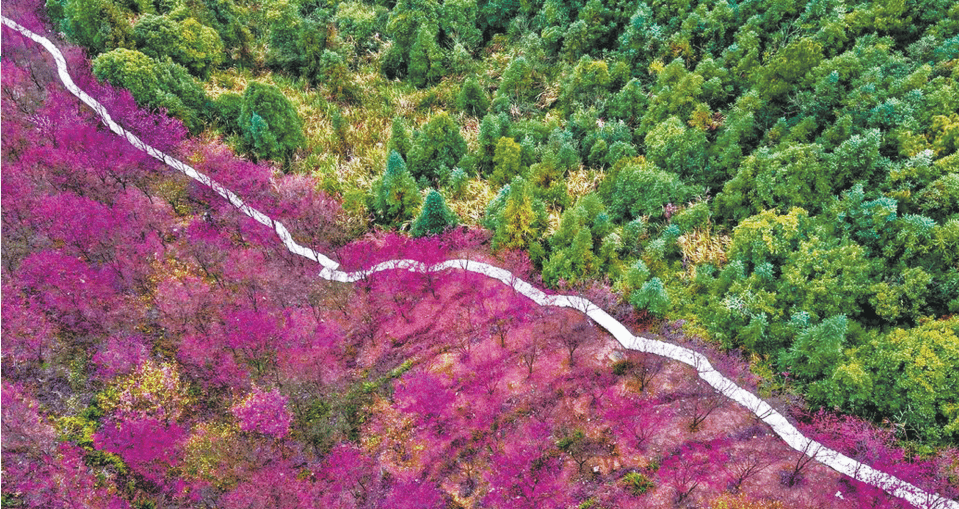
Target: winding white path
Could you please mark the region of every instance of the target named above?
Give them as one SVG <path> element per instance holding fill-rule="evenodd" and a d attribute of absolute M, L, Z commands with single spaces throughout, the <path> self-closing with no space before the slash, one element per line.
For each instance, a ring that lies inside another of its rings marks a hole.
<path fill-rule="evenodd" d="M 627 349 L 664 356 L 695 368 L 701 378 L 719 392 L 748 409 L 764 422 L 793 449 L 809 456 L 841 473 L 877 487 L 918 507 L 932 509 L 948 508 L 959 509 L 959 503 L 925 491 L 892 475 L 881 472 L 807 438 L 781 414 L 760 398 L 726 378 L 713 368 L 706 357 L 697 352 L 674 345 L 631 334 L 626 327 L 589 300 L 576 296 L 548 295 L 505 270 L 485 263 L 459 259 L 428 266 L 413 260 L 393 260 L 381 263 L 365 271 L 345 272 L 338 270 L 340 264 L 320 253 L 296 243 L 285 226 L 244 202 L 239 196 L 190 166 L 148 145 L 113 121 L 103 105 L 75 85 L 68 71 L 65 58 L 52 42 L 3 16 L 2 23 L 43 46 L 55 59 L 60 79 L 68 90 L 95 111 L 111 130 L 154 158 L 212 189 L 249 217 L 274 230 L 290 252 L 316 262 L 322 266 L 321 277 L 340 282 L 356 282 L 378 271 L 391 270 L 407 270 L 417 272 L 433 272 L 456 269 L 474 272 L 499 280 L 540 305 L 573 308 L 584 313 L 609 332 Z"/>

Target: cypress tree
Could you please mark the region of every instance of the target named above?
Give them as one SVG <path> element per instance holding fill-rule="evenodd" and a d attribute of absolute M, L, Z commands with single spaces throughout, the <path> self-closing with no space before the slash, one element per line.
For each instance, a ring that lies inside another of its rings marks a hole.
<path fill-rule="evenodd" d="M 502 137 L 496 143 L 494 151 L 494 170 L 489 182 L 494 186 L 499 187 L 511 181 L 513 177 L 519 175 L 522 166 L 521 161 L 521 146 L 512 139 L 514 138 Z"/>
<path fill-rule="evenodd" d="M 428 49 L 426 40 L 427 34 L 423 28 L 417 31 L 417 35 L 409 54 L 408 74 L 413 85 L 417 87 L 423 87 L 426 83 L 426 78 L 429 68 L 429 64 Z"/>
<path fill-rule="evenodd" d="M 305 141 L 301 122 L 292 103 L 277 87 L 252 81 L 244 92 L 239 123 L 246 149 L 258 157 L 288 162 L 292 155 Z"/>
<path fill-rule="evenodd" d="M 412 218 L 421 201 L 421 196 L 415 181 L 407 169 L 405 162 L 400 154 L 395 151 L 391 151 L 385 173 L 376 186 L 377 192 L 374 205 L 377 222 L 394 227 Z"/>
<path fill-rule="evenodd" d="M 638 309 L 645 309 L 651 314 L 658 317 L 664 316 L 669 307 L 670 303 L 668 294 L 661 281 L 658 277 L 654 277 L 648 281 L 638 290 L 633 291 L 629 300 L 632 305 Z"/>
<path fill-rule="evenodd" d="M 457 167 L 460 160 L 466 153 L 468 148 L 466 142 L 460 133 L 458 124 L 445 112 L 441 112 L 433 117 L 414 138 L 414 143 L 410 150 L 409 157 L 410 172 L 418 179 L 423 179 L 434 182 L 438 182 L 442 176 L 441 170 L 444 166 L 448 169 Z"/>
<path fill-rule="evenodd" d="M 439 234 L 451 227 L 455 226 L 458 222 L 454 213 L 448 208 L 442 195 L 435 190 L 431 190 L 424 203 L 422 211 L 414 223 L 411 230 L 411 234 L 416 237 L 420 237 Z"/>
<path fill-rule="evenodd" d="M 509 188 L 501 207 L 492 212 L 497 215 L 493 222 L 494 230 L 492 245 L 494 249 L 528 249 L 531 259 L 538 262 L 544 254 L 540 239 L 547 226 L 548 219 L 545 204 L 533 196 L 527 182 L 521 177 L 517 176 L 510 184 Z"/>
<path fill-rule="evenodd" d="M 486 113 L 489 108 L 489 102 L 484 91 L 474 76 L 471 76 L 464 84 L 456 100 L 457 108 L 463 112 L 477 117 Z"/>
<path fill-rule="evenodd" d="M 411 137 L 408 126 L 405 120 L 400 117 L 395 117 L 392 123 L 391 132 L 391 137 L 388 143 L 387 151 L 395 151 L 404 158 L 408 158 L 411 145 Z"/>

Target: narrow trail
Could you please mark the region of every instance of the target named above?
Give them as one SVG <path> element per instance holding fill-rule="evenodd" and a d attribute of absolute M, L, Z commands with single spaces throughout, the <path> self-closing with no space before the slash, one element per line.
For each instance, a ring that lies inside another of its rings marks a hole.
<path fill-rule="evenodd" d="M 843 474 L 879 488 L 920 508 L 937 509 L 944 508 L 959 509 L 959 503 L 921 489 L 892 475 L 877 470 L 806 437 L 781 414 L 760 398 L 726 378 L 715 369 L 704 355 L 682 347 L 634 335 L 621 323 L 589 300 L 576 296 L 548 295 L 504 269 L 485 263 L 460 259 L 450 260 L 429 266 L 413 260 L 393 260 L 381 263 L 365 271 L 349 272 L 340 271 L 338 263 L 323 254 L 296 243 L 285 226 L 244 202 L 239 196 L 190 166 L 150 146 L 115 122 L 102 104 L 77 87 L 69 73 L 64 56 L 52 42 L 3 16 L 1 23 L 43 46 L 55 59 L 58 74 L 66 89 L 95 111 L 109 129 L 152 157 L 212 189 L 246 215 L 273 230 L 290 252 L 316 262 L 322 266 L 320 276 L 329 280 L 347 283 L 359 281 L 379 271 L 398 270 L 426 273 L 454 269 L 474 272 L 500 281 L 542 306 L 566 307 L 581 311 L 605 329 L 627 349 L 663 356 L 693 367 L 701 378 L 719 392 L 747 409 L 768 425 L 790 447 Z"/>

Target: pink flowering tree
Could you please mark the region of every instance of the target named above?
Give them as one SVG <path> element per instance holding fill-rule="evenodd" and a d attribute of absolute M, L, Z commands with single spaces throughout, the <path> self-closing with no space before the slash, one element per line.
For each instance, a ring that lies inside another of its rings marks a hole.
<path fill-rule="evenodd" d="M 186 434 L 185 430 L 177 424 L 166 423 L 156 418 L 145 418 L 105 424 L 102 429 L 92 436 L 96 448 L 118 455 L 133 472 L 149 483 L 166 491 L 175 492 L 179 485 L 172 471 L 179 463 L 180 445 Z"/>
<path fill-rule="evenodd" d="M 727 457 L 725 450 L 725 444 L 720 440 L 705 442 L 687 442 L 677 449 L 662 461 L 658 476 L 661 482 L 673 490 L 674 500 L 678 505 L 690 499 L 696 490 L 721 485 L 721 479 L 715 474 L 721 471 Z"/>
<path fill-rule="evenodd" d="M 552 443 L 549 426 L 542 423 L 534 422 L 527 424 L 507 438 L 499 449 L 493 453 L 490 459 L 491 468 L 486 477 L 490 487 L 484 501 L 494 507 L 508 507 L 518 509 L 548 509 L 569 507 L 570 503 L 565 476 L 563 474 L 563 459 Z"/>
<path fill-rule="evenodd" d="M 231 411 L 238 422 L 241 430 L 251 432 L 256 432 L 279 439 L 286 437 L 289 433 L 292 420 L 292 415 L 287 408 L 288 398 L 279 393 L 277 389 L 267 392 L 255 386 L 252 391 L 238 403 L 232 407 Z"/>
<path fill-rule="evenodd" d="M 114 335 L 101 344 L 99 349 L 93 356 L 92 360 L 97 369 L 97 375 L 104 380 L 129 373 L 149 357 L 148 344 L 141 335 Z"/>
<path fill-rule="evenodd" d="M 2 356 L 5 379 L 27 368 L 38 367 L 53 357 L 56 345 L 54 328 L 41 311 L 33 299 L 22 294 L 12 285 L 4 283 L 2 290 L 2 313 L 3 319 L 0 323 L 3 341 Z"/>
<path fill-rule="evenodd" d="M 673 412 L 668 405 L 664 405 L 657 399 L 639 399 L 630 394 L 622 395 L 620 389 L 614 387 L 607 391 L 607 396 L 603 399 L 605 410 L 605 418 L 610 424 L 616 436 L 622 444 L 640 451 L 644 450 L 652 438 L 663 432 L 673 417 Z"/>

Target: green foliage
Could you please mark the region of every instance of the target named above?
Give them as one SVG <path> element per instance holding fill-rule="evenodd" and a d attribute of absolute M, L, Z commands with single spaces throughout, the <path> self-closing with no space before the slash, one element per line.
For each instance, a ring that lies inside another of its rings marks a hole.
<path fill-rule="evenodd" d="M 387 152 L 395 151 L 404 158 L 408 157 L 412 144 L 409 128 L 405 120 L 401 117 L 395 117 L 392 122 L 391 127 L 391 136 L 387 146 Z"/>
<path fill-rule="evenodd" d="M 492 243 L 493 249 L 527 249 L 535 262 L 543 256 L 543 249 L 540 243 L 547 226 L 547 213 L 544 203 L 533 196 L 529 184 L 521 177 L 516 177 L 491 203 L 487 211 L 487 223 L 494 232 Z"/>
<path fill-rule="evenodd" d="M 371 208 L 375 213 L 375 219 L 380 224 L 396 227 L 413 218 L 422 201 L 421 195 L 414 179 L 408 170 L 402 156 L 395 151 L 391 151 L 387 163 L 385 173 L 374 185 L 375 194 Z"/>
<path fill-rule="evenodd" d="M 873 271 L 873 262 L 867 258 L 861 246 L 848 242 L 825 241 L 816 236 L 801 242 L 795 251 L 791 252 L 787 261 L 782 268 L 780 291 L 782 305 L 798 310 L 803 310 L 819 318 L 841 314 L 860 309 L 867 294 Z"/>
<path fill-rule="evenodd" d="M 613 187 L 609 209 L 612 217 L 618 220 L 630 220 L 641 216 L 662 217 L 664 204 L 671 203 L 678 204 L 686 201 L 695 193 L 692 187 L 686 186 L 676 174 L 663 171 L 650 163 L 627 165 L 617 176 Z"/>
<path fill-rule="evenodd" d="M 792 374 L 804 380 L 816 380 L 831 374 L 836 365 L 840 361 L 846 338 L 847 328 L 847 319 L 845 315 L 840 314 L 824 320 L 819 324 L 800 331 L 790 350 L 783 353 L 783 364 L 787 366 Z"/>
<path fill-rule="evenodd" d="M 286 0 L 280 0 L 270 4 L 266 21 L 269 28 L 269 39 L 267 57 L 267 62 L 271 67 L 283 70 L 297 76 L 303 76 L 315 84 L 325 76 L 324 68 L 329 66 L 329 55 L 324 59 L 325 52 L 337 43 L 335 39 L 335 28 L 332 24 L 333 11 L 318 3 L 306 2 L 300 4 Z"/>
<path fill-rule="evenodd" d="M 288 163 L 296 151 L 302 146 L 305 141 L 301 122 L 292 103 L 276 86 L 251 81 L 244 93 L 239 123 L 245 149 L 257 157 Z"/>
<path fill-rule="evenodd" d="M 635 79 L 631 79 L 611 98 L 607 107 L 607 112 L 612 119 L 629 120 L 642 117 L 643 112 L 645 111 L 648 100 L 646 93 L 643 86 L 639 80 Z"/>
<path fill-rule="evenodd" d="M 408 66 L 412 66 L 413 48 L 421 37 L 420 46 L 418 50 L 419 58 L 426 60 L 418 65 L 425 64 L 425 68 L 417 70 L 425 82 L 429 73 L 429 51 L 436 46 L 436 36 L 439 31 L 438 19 L 440 6 L 434 0 L 399 0 L 391 11 L 387 23 L 386 32 L 392 39 L 393 45 L 384 56 L 380 67 L 387 77 L 394 78 L 406 75 L 408 71 Z M 408 72 L 412 76 L 413 70 Z"/>
<path fill-rule="evenodd" d="M 492 185 L 496 187 L 500 187 L 504 185 L 520 174 L 522 168 L 521 153 L 521 146 L 511 138 L 506 137 L 502 137 L 497 141 L 494 153 L 494 170 L 489 180 Z"/>
<path fill-rule="evenodd" d="M 659 124 L 646 135 L 645 140 L 649 160 L 664 170 L 680 175 L 686 181 L 698 183 L 709 183 L 706 173 L 706 137 L 702 130 L 685 127 L 678 117 L 674 116 Z"/>
<path fill-rule="evenodd" d="M 93 62 L 93 73 L 99 79 L 120 87 L 127 88 L 138 102 L 148 107 L 165 109 L 172 115 L 182 120 L 190 132 L 197 133 L 204 127 L 203 120 L 212 110 L 205 93 L 185 68 L 169 61 L 159 62 L 137 51 L 120 48 L 100 55 Z"/>
<path fill-rule="evenodd" d="M 825 168 L 821 147 L 815 144 L 791 144 L 776 152 L 762 148 L 744 160 L 735 178 L 726 182 L 721 193 L 717 197 L 717 206 L 722 216 L 740 219 L 770 208 L 786 211 L 794 207 L 801 207 L 811 211 L 818 211 L 834 193 L 833 187 L 836 182 Z"/>
<path fill-rule="evenodd" d="M 814 393 L 819 401 L 858 412 L 879 414 L 905 426 L 909 435 L 934 443 L 949 442 L 959 438 L 959 324 L 959 318 L 953 317 L 941 320 L 927 320 L 915 328 L 894 330 L 885 334 L 875 334 L 871 340 L 855 350 Z"/>
<path fill-rule="evenodd" d="M 443 62 L 443 55 L 436 41 L 436 35 L 431 29 L 429 25 L 424 25 L 418 29 L 415 41 L 410 49 L 409 56 L 408 74 L 411 81 L 415 86 L 420 87 L 436 82 L 445 75 L 446 71 Z"/>
<path fill-rule="evenodd" d="M 220 55 L 226 60 L 231 60 L 235 62 L 249 62 L 252 58 L 253 35 L 251 29 L 251 17 L 247 9 L 239 7 L 231 0 L 182 0 L 182 8 L 190 17 L 195 19 L 201 24 L 215 30 L 223 44 L 223 51 Z M 173 8 L 174 0 L 164 0 L 156 3 L 165 5 L 158 6 L 157 12 L 161 14 L 167 13 Z"/>
<path fill-rule="evenodd" d="M 669 295 L 660 278 L 654 277 L 648 281 L 639 289 L 634 291 L 629 297 L 629 303 L 638 309 L 644 309 L 654 316 L 659 317 L 663 317 L 669 308 L 670 302 Z"/>
<path fill-rule="evenodd" d="M 485 93 L 474 76 L 470 76 L 463 85 L 456 99 L 456 105 L 459 110 L 465 113 L 478 117 L 486 114 L 489 107 L 489 101 Z"/>
<path fill-rule="evenodd" d="M 523 103 L 533 98 L 534 69 L 525 57 L 519 56 L 511 61 L 509 65 L 503 73 L 499 87 L 495 95 L 498 101 L 494 102 L 494 108 L 499 113 L 506 112 L 509 106 L 514 103 Z M 495 108 L 496 104 L 502 104 L 499 108 Z"/>
<path fill-rule="evenodd" d="M 239 120 L 242 109 L 243 99 L 241 95 L 233 93 L 223 93 L 214 102 L 214 107 L 219 125 L 226 133 L 233 134 L 240 134 L 240 129 Z"/>
<path fill-rule="evenodd" d="M 804 209 L 794 208 L 787 214 L 778 214 L 774 211 L 768 210 L 744 220 L 735 228 L 730 249 L 730 257 L 746 262 L 753 267 L 768 261 L 780 266 L 791 253 L 795 251 L 801 241 L 806 238 L 810 229 L 809 215 Z"/>
<path fill-rule="evenodd" d="M 655 85 L 651 89 L 651 98 L 647 109 L 641 121 L 640 132 L 643 136 L 657 125 L 665 121 L 672 115 L 680 119 L 689 118 L 693 111 L 701 104 L 698 98 L 702 95 L 703 77 L 686 69 L 685 63 L 682 58 L 677 58 L 659 71 Z"/>
<path fill-rule="evenodd" d="M 55 0 L 51 0 L 48 5 L 54 17 L 62 18 L 61 29 L 70 40 L 84 47 L 93 56 L 117 48 L 128 48 L 132 46 L 132 29 L 130 24 L 119 7 L 112 0 L 61 0 L 55 4 Z"/>
<path fill-rule="evenodd" d="M 324 86 L 334 98 L 343 101 L 354 101 L 357 97 L 358 91 L 354 83 L 349 69 L 344 59 L 339 53 L 329 50 L 323 50 L 316 67 L 316 73 L 311 80 Z"/>
<path fill-rule="evenodd" d="M 607 95 L 611 80 L 607 64 L 604 60 L 593 60 L 583 54 L 563 83 L 560 95 L 560 102 L 568 108 L 574 103 L 588 105 Z"/>
<path fill-rule="evenodd" d="M 334 20 L 341 34 L 352 42 L 352 50 L 358 57 L 369 51 L 375 51 L 380 48 L 376 35 L 385 32 L 386 27 L 385 22 L 388 10 L 382 5 L 368 5 L 360 1 L 350 1 L 337 4 Z"/>
<path fill-rule="evenodd" d="M 414 222 L 410 231 L 414 237 L 420 237 L 428 235 L 435 235 L 441 233 L 450 228 L 456 226 L 458 221 L 455 215 L 448 207 L 442 195 L 435 190 L 431 190 L 424 203 L 423 208 L 420 214 Z"/>
<path fill-rule="evenodd" d="M 699 229 L 707 228 L 710 223 L 711 211 L 706 201 L 699 201 L 684 208 L 670 219 L 679 229 L 681 233 L 684 233 Z"/>
<path fill-rule="evenodd" d="M 622 477 L 621 482 L 626 490 L 632 495 L 637 497 L 642 495 L 655 488 L 655 484 L 646 476 L 638 472 L 629 472 Z"/>
<path fill-rule="evenodd" d="M 802 78 L 823 60 L 823 49 L 820 43 L 809 38 L 802 38 L 791 43 L 777 53 L 770 62 L 759 74 L 756 87 L 768 98 L 778 97 L 789 91 L 791 85 Z"/>
<path fill-rule="evenodd" d="M 933 277 L 920 267 L 913 267 L 905 270 L 899 277 L 873 284 L 869 289 L 870 296 L 869 301 L 878 316 L 889 323 L 898 323 L 901 318 L 923 316 L 927 309 L 926 304 L 932 290 Z"/>
<path fill-rule="evenodd" d="M 215 30 L 202 25 L 193 18 L 188 18 L 180 23 L 168 17 L 148 14 L 140 18 L 132 31 L 138 47 L 144 54 L 157 59 L 168 57 L 190 70 L 192 74 L 205 79 L 212 68 L 222 62 L 224 50 L 223 43 Z"/>
<path fill-rule="evenodd" d="M 436 183 L 440 181 L 443 167 L 448 171 L 457 166 L 461 158 L 466 154 L 467 148 L 466 142 L 459 131 L 459 127 L 453 119 L 444 111 L 436 115 L 420 130 L 415 133 L 409 153 L 409 166 L 411 174 L 416 178 Z"/>
<path fill-rule="evenodd" d="M 157 93 L 160 87 L 155 61 L 139 51 L 120 48 L 99 56 L 93 61 L 92 65 L 94 74 L 102 81 L 107 81 L 114 85 L 128 89 L 137 101 L 149 104 L 158 100 Z M 152 104 L 157 107 L 162 104 Z"/>
<path fill-rule="evenodd" d="M 452 40 L 456 41 L 464 51 L 472 52 L 479 48 L 483 38 L 482 32 L 477 25 L 478 21 L 479 8 L 476 0 L 444 0 L 439 15 L 439 21 L 442 31 Z"/>
<path fill-rule="evenodd" d="M 621 241 L 612 231 L 612 224 L 603 204 L 596 194 L 588 194 L 580 199 L 574 207 L 566 210 L 561 217 L 559 227 L 549 240 L 552 253 L 543 268 L 543 280 L 549 284 L 553 285 L 562 280 L 568 283 L 576 283 L 597 277 L 605 271 L 618 271 L 618 252 L 621 248 Z"/>
<path fill-rule="evenodd" d="M 449 187 L 450 190 L 455 197 L 462 197 L 467 188 L 469 180 L 469 175 L 464 169 L 457 167 L 451 173 Z"/>

